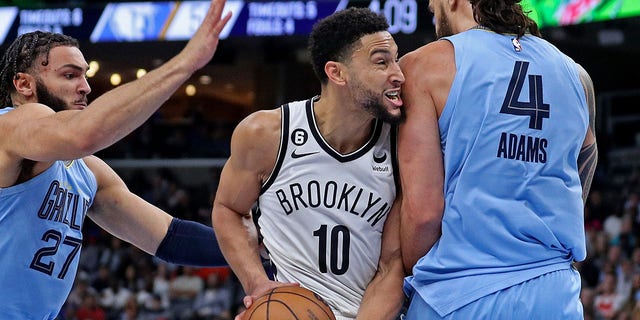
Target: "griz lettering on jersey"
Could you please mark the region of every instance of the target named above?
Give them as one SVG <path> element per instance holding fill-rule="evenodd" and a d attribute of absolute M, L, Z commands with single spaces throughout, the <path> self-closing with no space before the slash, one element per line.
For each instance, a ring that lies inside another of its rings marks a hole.
<path fill-rule="evenodd" d="M 548 140 L 544 138 L 534 137 L 503 132 L 501 135 L 497 152 L 497 157 L 528 162 L 541 163 L 546 163 L 547 159 L 547 154 Z"/>
<path fill-rule="evenodd" d="M 63 223 L 76 230 L 80 230 L 82 220 L 88 210 L 91 199 L 81 198 L 79 194 L 75 194 L 66 188 L 60 186 L 60 182 L 55 180 L 51 183 L 38 212 L 38 218 Z M 82 212 L 78 212 L 79 208 Z"/>
<path fill-rule="evenodd" d="M 346 183 L 340 185 L 334 181 L 328 181 L 323 186 L 321 182 L 313 180 L 304 185 L 297 183 L 290 184 L 288 189 L 284 188 L 276 190 L 275 193 L 285 214 L 289 215 L 302 208 L 316 208 L 320 206 L 344 210 L 345 212 L 357 215 L 362 218 L 366 218 L 368 223 L 373 227 L 387 215 L 390 210 L 390 205 L 379 196 L 360 187 Z"/>

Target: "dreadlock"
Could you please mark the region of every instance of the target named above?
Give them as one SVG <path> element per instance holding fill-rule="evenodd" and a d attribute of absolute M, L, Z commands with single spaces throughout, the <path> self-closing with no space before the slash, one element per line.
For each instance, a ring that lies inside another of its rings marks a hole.
<path fill-rule="evenodd" d="M 12 105 L 10 94 L 16 91 L 13 84 L 19 72 L 26 72 L 31 70 L 34 66 L 35 61 L 39 56 L 44 55 L 43 66 L 49 65 L 49 53 L 52 48 L 60 46 L 68 46 L 79 47 L 78 41 L 74 38 L 62 34 L 38 31 L 21 34 L 9 47 L 5 52 L 0 62 L 0 102 L 2 107 Z"/>
<path fill-rule="evenodd" d="M 519 0 L 469 0 L 472 5 L 474 17 L 479 24 L 492 30 L 498 33 L 506 33 L 517 34 L 518 39 L 528 32 L 541 38 L 541 34 L 535 21 L 527 16 L 528 12 L 524 12 Z"/>

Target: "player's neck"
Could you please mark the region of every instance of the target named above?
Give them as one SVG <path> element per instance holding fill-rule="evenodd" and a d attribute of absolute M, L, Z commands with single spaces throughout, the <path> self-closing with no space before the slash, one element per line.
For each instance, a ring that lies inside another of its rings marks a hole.
<path fill-rule="evenodd" d="M 347 106 L 336 101 L 332 101 L 323 97 L 314 104 L 314 116 L 320 132 L 323 137 L 329 144 L 332 148 L 342 154 L 348 154 L 362 147 L 370 137 L 373 123 L 373 118 L 363 110 L 361 106 Z"/>

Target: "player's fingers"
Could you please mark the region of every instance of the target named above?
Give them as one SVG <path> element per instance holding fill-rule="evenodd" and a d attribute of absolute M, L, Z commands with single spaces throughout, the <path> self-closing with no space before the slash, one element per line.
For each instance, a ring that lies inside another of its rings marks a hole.
<path fill-rule="evenodd" d="M 295 286 L 299 287 L 300 285 L 299 283 L 295 283 L 291 282 L 285 283 L 284 282 L 280 284 L 279 287 L 290 286 Z"/>
<path fill-rule="evenodd" d="M 243 299 L 243 303 L 246 308 L 249 308 L 251 306 L 253 302 L 253 298 L 250 296 L 245 296 Z"/>
<path fill-rule="evenodd" d="M 230 19 L 232 15 L 232 13 L 230 10 L 223 18 L 221 21 L 219 21 L 215 28 L 214 27 L 216 34 L 218 34 L 219 35 L 224 27 Z"/>
<path fill-rule="evenodd" d="M 228 12 L 225 16 L 221 18 L 221 14 L 223 10 L 227 0 L 212 0 L 204 21 L 202 25 L 204 32 L 208 35 L 213 35 L 217 38 L 220 33 L 230 18 L 232 13 Z"/>

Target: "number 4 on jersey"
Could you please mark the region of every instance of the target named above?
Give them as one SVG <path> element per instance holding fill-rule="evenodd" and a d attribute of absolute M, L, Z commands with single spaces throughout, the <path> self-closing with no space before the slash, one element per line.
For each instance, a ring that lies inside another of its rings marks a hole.
<path fill-rule="evenodd" d="M 549 104 L 545 104 L 543 100 L 542 75 L 528 75 L 529 89 L 529 101 L 522 102 L 518 100 L 522 90 L 528 70 L 529 62 L 521 61 L 516 61 L 510 83 L 500 112 L 503 113 L 530 117 L 529 126 L 532 129 L 542 130 L 542 123 L 544 118 L 549 118 L 550 110 Z"/>

